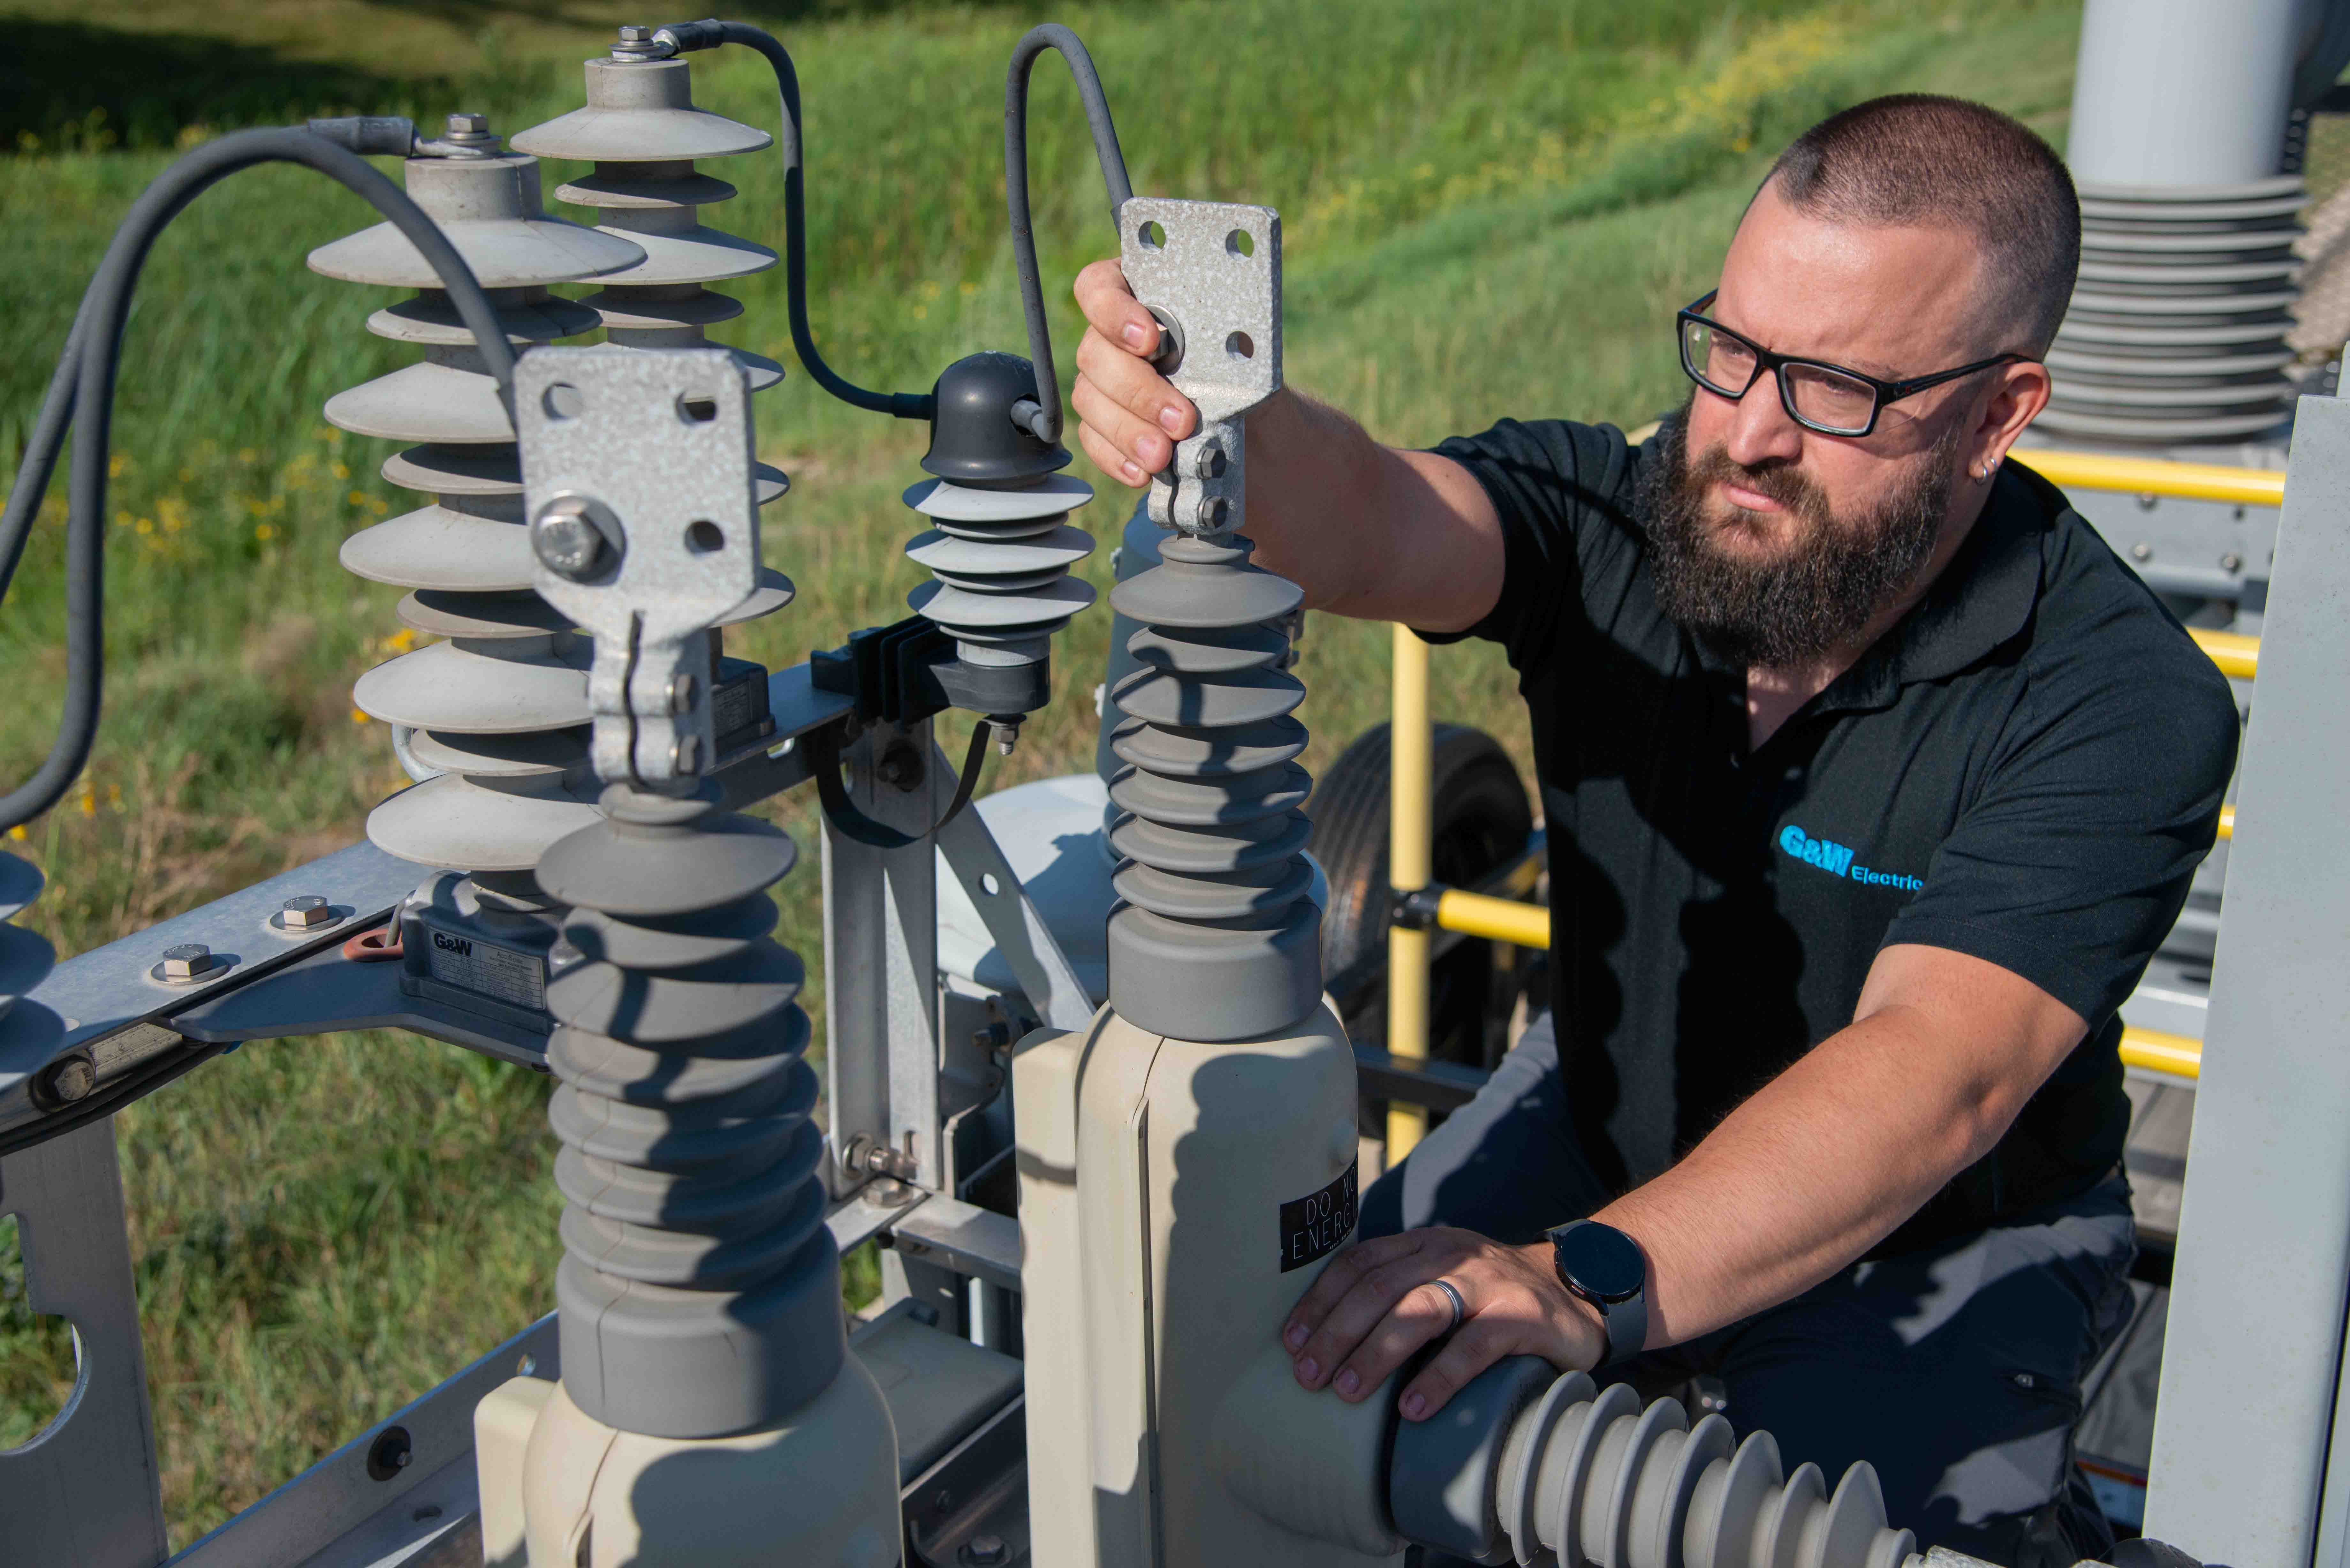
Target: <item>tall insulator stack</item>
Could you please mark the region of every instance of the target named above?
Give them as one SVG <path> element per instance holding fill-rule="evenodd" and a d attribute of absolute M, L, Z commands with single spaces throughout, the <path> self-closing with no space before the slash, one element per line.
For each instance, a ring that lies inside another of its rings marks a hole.
<path fill-rule="evenodd" d="M 1149 1031 L 1207 1043 L 1248 1039 L 1295 1023 L 1319 1002 L 1319 912 L 1309 898 L 1308 822 L 1301 812 L 1311 779 L 1297 762 L 1308 734 L 1293 712 L 1304 699 L 1304 685 L 1284 669 L 1288 639 L 1282 628 L 1304 598 L 1297 585 L 1250 564 L 1251 543 L 1236 535 L 1180 534 L 1160 545 L 1160 565 L 1112 589 L 1113 609 L 1141 626 L 1128 646 L 1141 666 L 1110 693 L 1126 718 L 1112 738 L 1112 751 L 1128 766 L 1110 784 L 1111 804 L 1125 815 L 1111 830 L 1110 846 L 1121 859 L 1113 882 L 1124 905 L 1112 915 L 1108 935 L 1111 1007 Z"/>
<path fill-rule="evenodd" d="M 763 891 L 792 869 L 793 842 L 770 824 L 714 811 L 715 785 L 682 799 L 613 784 L 603 795 L 608 818 L 551 848 L 539 869 L 548 892 L 570 906 L 565 935 L 587 958 L 551 981 L 549 1065 L 560 1082 L 549 1115 L 562 1146 L 555 1174 L 567 1200 L 558 1283 L 565 1387 L 587 1415 L 626 1431 L 679 1438 L 708 1437 L 770 1426 L 831 1383 L 844 1358 L 836 1250 L 825 1225 L 816 1075 L 804 1059 L 812 1027 L 799 1002 L 802 961 L 770 937 L 778 911 Z"/>
<path fill-rule="evenodd" d="M 39 869 L 21 858 L 0 850 L 0 1019 L 4 1019 L 18 1000 L 45 978 L 55 964 L 55 949 L 38 934 L 10 922 L 36 898 L 45 881 Z"/>
<path fill-rule="evenodd" d="M 1024 713 L 1044 704 L 1050 638 L 1097 597 L 1091 586 L 1067 574 L 1095 548 L 1093 536 L 1069 524 L 1069 513 L 1093 498 L 1090 484 L 1057 472 L 1070 461 L 1066 450 L 1043 442 L 1013 424 L 1007 412 L 1018 400 L 1037 397 L 1034 369 L 1025 358 L 989 351 L 956 362 L 940 378 L 933 393 L 932 441 L 921 465 L 937 477 L 910 486 L 902 500 L 934 524 L 910 540 L 905 553 L 934 576 L 909 596 L 910 607 L 954 638 L 968 689 L 956 694 L 959 704 L 993 712 Z"/>
<path fill-rule="evenodd" d="M 383 802 L 369 817 L 369 837 L 392 856 L 465 874 L 494 899 L 536 905 L 531 872 L 547 845 L 596 819 L 595 782 L 585 768 L 591 648 L 536 593 L 515 433 L 496 388 L 433 271 L 389 223 L 317 248 L 308 265 L 329 277 L 418 292 L 369 317 L 369 331 L 421 348 L 422 360 L 330 399 L 326 418 L 351 433 L 415 442 L 381 465 L 391 484 L 432 493 L 433 503 L 367 529 L 344 543 L 341 563 L 360 576 L 410 589 L 397 613 L 412 630 L 439 639 L 365 673 L 353 691 L 359 709 L 395 727 L 408 768 L 426 781 Z M 548 285 L 590 277 L 641 260 L 633 244 L 545 215 L 536 159 L 501 151 L 480 116 L 452 116 L 449 140 L 478 151 L 406 160 L 406 188 L 470 265 L 517 346 L 549 341 L 593 329 L 595 313 L 549 294 Z"/>

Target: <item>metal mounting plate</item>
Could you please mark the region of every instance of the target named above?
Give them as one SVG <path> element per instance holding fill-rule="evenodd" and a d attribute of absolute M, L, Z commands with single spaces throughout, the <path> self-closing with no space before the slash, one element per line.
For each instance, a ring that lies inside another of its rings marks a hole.
<path fill-rule="evenodd" d="M 1138 300 L 1167 321 L 1180 349 L 1168 379 L 1198 407 L 1201 426 L 1178 444 L 1169 467 L 1152 478 L 1149 515 L 1161 525 L 1210 535 L 1239 527 L 1244 493 L 1243 416 L 1277 390 L 1282 383 L 1281 236 L 1278 213 L 1261 206 L 1136 197 L 1120 208 L 1121 268 Z"/>
<path fill-rule="evenodd" d="M 596 637 L 597 657 L 588 685 L 596 727 L 591 753 L 599 777 L 649 783 L 700 774 L 710 767 L 714 745 L 702 634 L 758 588 L 761 581 L 748 380 L 743 367 L 723 349 L 650 349 L 604 347 L 535 348 L 517 363 L 515 400 L 527 516 L 536 522 L 559 504 L 590 508 L 607 539 L 598 567 L 575 577 L 537 558 L 534 586 L 543 597 Z"/>

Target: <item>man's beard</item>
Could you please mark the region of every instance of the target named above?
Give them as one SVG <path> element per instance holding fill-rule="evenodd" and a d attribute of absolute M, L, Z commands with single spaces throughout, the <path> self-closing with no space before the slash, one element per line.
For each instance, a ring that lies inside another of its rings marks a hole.
<path fill-rule="evenodd" d="M 1736 462 L 1717 444 L 1692 462 L 1687 450 L 1686 402 L 1647 443 L 1638 497 L 1660 606 L 1670 618 L 1733 661 L 1751 667 L 1791 669 L 1814 662 L 1849 642 L 1910 584 L 1931 554 L 1947 513 L 1949 475 L 1962 436 L 1955 421 L 1897 493 L 1863 516 L 1839 518 L 1806 475 L 1783 462 L 1752 468 Z M 1752 514 L 1733 511 L 1726 521 L 1708 515 L 1707 493 L 1725 480 L 1785 505 L 1795 524 L 1794 539 L 1774 556 L 1758 560 L 1727 551 L 1717 535 L 1723 530 L 1750 527 Z"/>

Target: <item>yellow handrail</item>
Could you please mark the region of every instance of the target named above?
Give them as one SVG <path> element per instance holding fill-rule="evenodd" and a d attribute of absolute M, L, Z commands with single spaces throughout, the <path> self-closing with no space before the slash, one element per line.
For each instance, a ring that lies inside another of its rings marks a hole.
<path fill-rule="evenodd" d="M 2126 1026 L 2123 1033 L 2118 1053 L 2125 1064 L 2191 1080 L 2199 1080 L 2202 1044 L 2191 1037 Z"/>
<path fill-rule="evenodd" d="M 2033 449 L 2011 451 L 2010 456 L 2059 486 L 2272 507 L 2282 504 L 2285 476 L 2283 472 L 2098 453 Z"/>
<path fill-rule="evenodd" d="M 1426 887 L 1432 878 L 1432 725 L 1428 696 L 1430 647 L 1409 628 L 1399 623 L 1392 627 L 1389 880 L 1398 898 Z M 1395 1056 L 1424 1061 L 1429 1054 L 1430 938 L 1428 931 L 1391 923 L 1388 932 L 1388 1050 Z M 1425 1107 L 1392 1101 L 1388 1111 L 1385 1158 L 1389 1167 L 1402 1158 L 1428 1131 Z"/>
<path fill-rule="evenodd" d="M 2189 629 L 2189 635 L 2223 674 L 2232 679 L 2250 680 L 2255 679 L 2261 639 L 2255 636 L 2198 628 Z"/>

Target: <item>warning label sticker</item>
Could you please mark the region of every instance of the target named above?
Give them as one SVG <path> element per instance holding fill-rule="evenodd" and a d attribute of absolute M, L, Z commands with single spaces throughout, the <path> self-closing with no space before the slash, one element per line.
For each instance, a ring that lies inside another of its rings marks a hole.
<path fill-rule="evenodd" d="M 1284 1272 L 1311 1264 L 1336 1249 L 1355 1229 L 1357 1214 L 1358 1166 L 1352 1162 L 1341 1175 L 1315 1194 L 1279 1204 L 1280 1270 Z"/>
<path fill-rule="evenodd" d="M 546 964 L 540 955 L 525 950 L 508 948 L 471 935 L 429 929 L 428 971 L 432 979 L 515 1005 L 537 1010 L 545 1009 Z"/>

